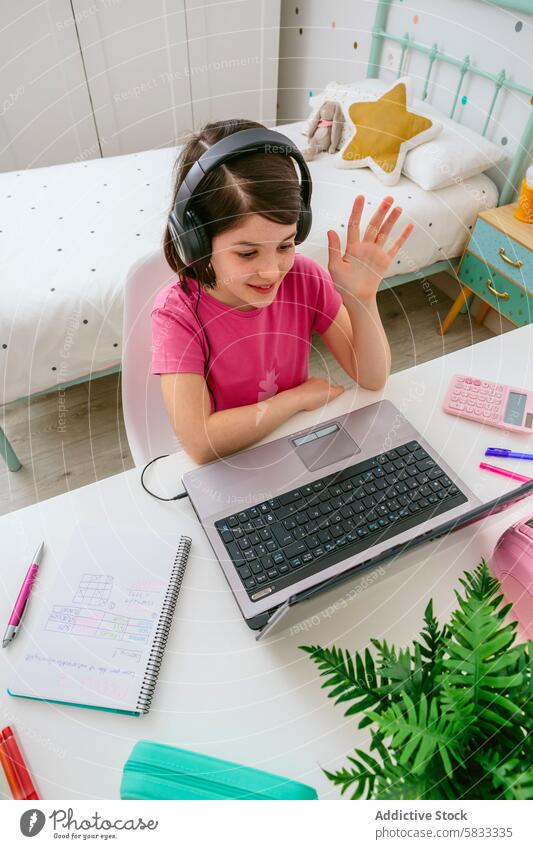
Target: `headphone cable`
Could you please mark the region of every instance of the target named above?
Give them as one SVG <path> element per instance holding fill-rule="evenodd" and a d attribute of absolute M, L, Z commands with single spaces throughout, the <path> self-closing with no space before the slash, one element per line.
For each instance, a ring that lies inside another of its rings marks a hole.
<path fill-rule="evenodd" d="M 211 348 L 209 338 L 199 316 L 198 310 L 201 290 L 199 282 L 197 278 L 198 292 L 196 302 L 195 311 L 196 317 L 202 329 L 206 342 L 208 354 L 204 367 L 204 375 L 207 388 L 213 402 L 214 411 L 216 411 L 216 403 L 214 395 L 207 380 L 207 373 L 209 361 L 211 357 Z M 150 460 L 143 468 L 140 481 L 143 488 L 149 495 L 159 500 L 168 502 L 178 500 L 187 497 L 188 493 L 184 491 L 179 493 L 175 496 L 171 497 L 164 497 L 160 496 L 148 489 L 144 483 L 144 475 L 148 467 L 157 460 L 169 456 L 168 454 L 164 454 Z"/>
<path fill-rule="evenodd" d="M 201 286 L 197 277 L 196 279 L 198 290 L 195 309 L 196 318 L 202 329 L 206 342 L 208 354 L 204 364 L 204 377 L 207 388 L 213 403 L 213 412 L 216 412 L 216 402 L 214 394 L 207 379 L 207 375 L 209 363 L 211 356 L 211 348 L 209 338 L 205 328 L 199 316 L 199 312 L 198 312 L 201 290 Z"/>
<path fill-rule="evenodd" d="M 164 454 L 150 460 L 144 467 L 141 474 L 141 484 L 143 488 L 148 494 L 157 499 L 163 501 L 172 501 L 180 499 L 187 497 L 188 493 L 184 491 L 170 498 L 166 497 L 162 497 L 149 490 L 144 483 L 144 475 L 147 468 L 153 463 L 157 460 L 169 456 L 169 454 Z"/>

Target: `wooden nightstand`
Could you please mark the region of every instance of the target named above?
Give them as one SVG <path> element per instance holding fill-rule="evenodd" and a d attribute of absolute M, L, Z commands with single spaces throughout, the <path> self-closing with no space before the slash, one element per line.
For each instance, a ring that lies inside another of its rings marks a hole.
<path fill-rule="evenodd" d="M 445 334 L 470 296 L 477 295 L 484 301 L 475 320 L 481 324 L 491 306 L 517 326 L 523 326 L 533 322 L 533 225 L 519 221 L 513 214 L 518 204 L 514 203 L 480 212 L 456 272 L 461 286 L 461 291 L 447 315 L 439 331 L 441 335 Z"/>

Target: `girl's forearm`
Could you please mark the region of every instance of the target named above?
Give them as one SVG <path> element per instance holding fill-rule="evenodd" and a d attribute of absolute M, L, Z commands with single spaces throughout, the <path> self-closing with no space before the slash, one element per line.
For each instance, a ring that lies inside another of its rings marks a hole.
<path fill-rule="evenodd" d="M 391 364 L 391 355 L 389 343 L 380 317 L 375 296 L 366 302 L 346 294 L 343 299 L 350 318 L 352 329 L 354 379 L 364 388 L 377 390 L 384 386 L 389 376 Z"/>
<path fill-rule="evenodd" d="M 198 463 L 204 463 L 235 452 L 245 449 L 268 434 L 295 414 L 303 409 L 299 387 L 283 391 L 268 399 L 255 404 L 224 410 L 211 414 L 204 424 L 203 438 L 194 458 Z"/>

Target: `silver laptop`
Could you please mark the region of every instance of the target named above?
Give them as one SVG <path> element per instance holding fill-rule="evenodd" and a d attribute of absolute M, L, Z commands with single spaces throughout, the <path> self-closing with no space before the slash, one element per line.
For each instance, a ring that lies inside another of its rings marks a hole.
<path fill-rule="evenodd" d="M 247 624 L 260 638 L 286 626 L 288 615 L 307 615 L 308 605 L 322 593 L 418 543 L 440 536 L 518 500 L 533 491 L 533 480 L 485 505 L 390 401 L 384 400 L 287 436 L 210 463 L 184 474 L 182 481 Z"/>

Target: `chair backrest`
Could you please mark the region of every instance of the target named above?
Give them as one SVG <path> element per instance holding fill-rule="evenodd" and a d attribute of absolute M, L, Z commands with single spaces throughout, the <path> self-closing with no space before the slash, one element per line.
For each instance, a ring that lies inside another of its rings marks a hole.
<path fill-rule="evenodd" d="M 127 437 L 134 461 L 137 466 L 146 464 L 149 460 L 161 454 L 175 453 L 181 447 L 168 418 L 162 396 L 159 376 L 151 374 L 151 312 L 156 294 L 164 286 L 176 279 L 176 274 L 169 268 L 162 251 L 144 256 L 132 266 L 127 275 L 125 290 L 123 322 L 122 385 L 123 412 Z"/>

